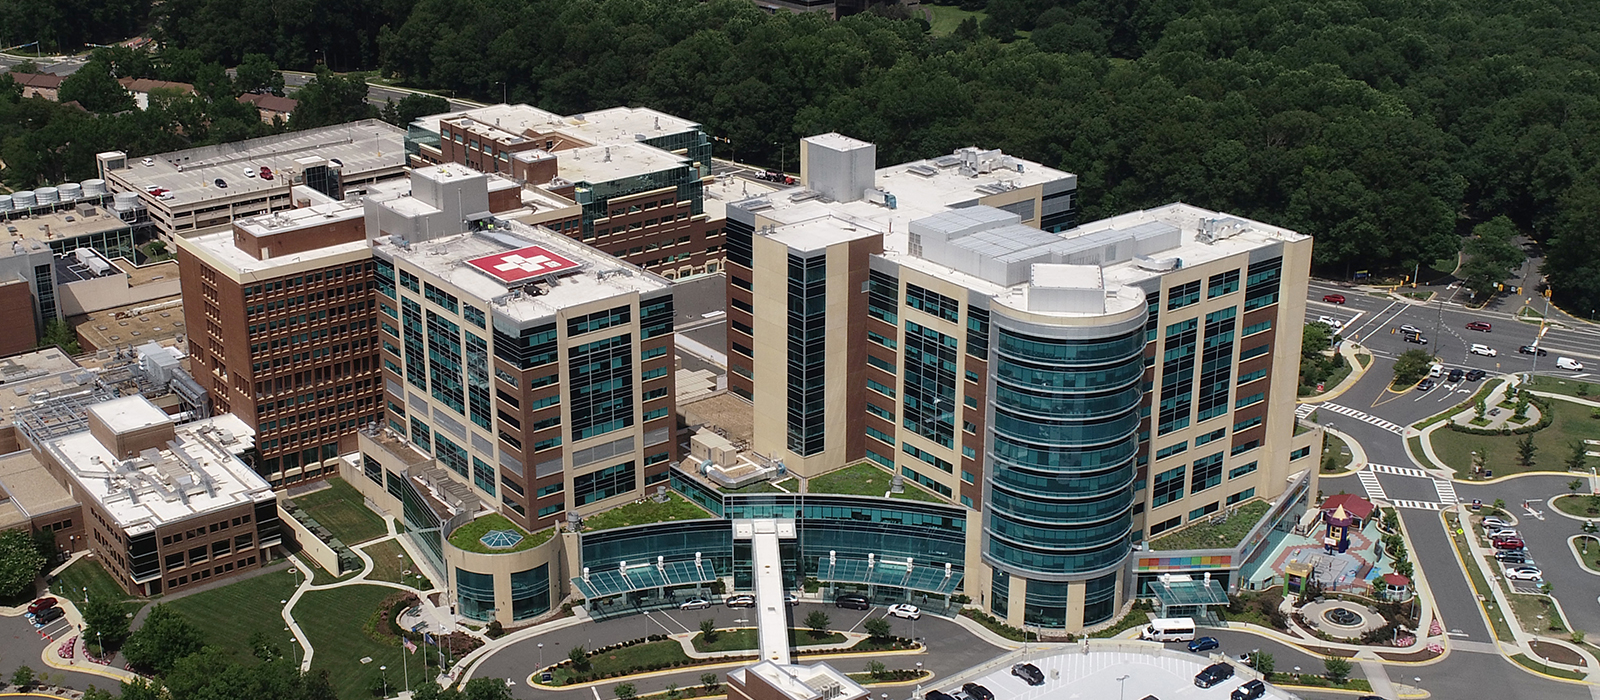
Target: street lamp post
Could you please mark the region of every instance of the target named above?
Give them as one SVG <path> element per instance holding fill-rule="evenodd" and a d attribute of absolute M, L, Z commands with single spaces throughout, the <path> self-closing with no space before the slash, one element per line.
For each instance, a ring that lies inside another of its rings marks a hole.
<path fill-rule="evenodd" d="M 290 634 L 291 642 L 292 654 L 295 661 L 295 667 L 298 671 L 300 664 L 298 657 L 298 641 L 291 628 L 286 625 L 283 629 Z"/>
<path fill-rule="evenodd" d="M 541 670 L 544 668 L 542 653 L 543 654 L 544 643 L 540 642 L 537 646 L 539 653 L 539 666 Z"/>
<path fill-rule="evenodd" d="M 1125 681 L 1131 676 L 1127 675 L 1122 675 L 1116 679 L 1119 683 L 1119 700 L 1125 700 Z"/>
<path fill-rule="evenodd" d="M 383 689 L 383 697 L 388 698 L 387 688 L 386 669 L 387 669 L 386 665 L 380 665 L 380 671 L 382 675 Z"/>

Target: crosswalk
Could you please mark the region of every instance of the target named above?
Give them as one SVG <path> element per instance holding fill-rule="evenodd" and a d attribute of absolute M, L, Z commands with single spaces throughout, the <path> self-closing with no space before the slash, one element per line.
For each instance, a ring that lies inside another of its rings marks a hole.
<path fill-rule="evenodd" d="M 1432 480 L 1435 490 L 1439 497 L 1441 503 L 1447 506 L 1453 506 L 1460 502 L 1452 482 L 1448 480 L 1434 478 Z"/>
<path fill-rule="evenodd" d="M 1297 419 L 1305 419 L 1318 408 L 1318 404 L 1306 404 L 1298 404 L 1295 412 Z"/>
<path fill-rule="evenodd" d="M 1421 501 L 1401 499 L 1389 501 L 1394 506 L 1398 508 L 1415 509 L 1433 511 L 1441 511 L 1443 504 L 1436 502 Z"/>
<path fill-rule="evenodd" d="M 1367 470 L 1357 471 L 1357 477 L 1366 492 L 1368 499 L 1373 501 L 1380 500 L 1387 500 L 1387 495 L 1375 474 Z"/>
<path fill-rule="evenodd" d="M 1322 403 L 1321 407 L 1372 425 L 1396 434 L 1404 434 L 1404 428 L 1397 424 L 1359 410 L 1332 403 Z"/>
<path fill-rule="evenodd" d="M 1424 470 L 1417 468 L 1375 464 L 1369 464 L 1368 469 L 1377 472 L 1419 478 L 1431 478 Z"/>

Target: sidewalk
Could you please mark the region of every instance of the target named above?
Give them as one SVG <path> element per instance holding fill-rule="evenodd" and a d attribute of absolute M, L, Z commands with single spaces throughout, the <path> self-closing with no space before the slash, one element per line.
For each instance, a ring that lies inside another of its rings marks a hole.
<path fill-rule="evenodd" d="M 1330 401 L 1340 396 L 1356 384 L 1365 374 L 1368 368 L 1363 366 L 1358 359 L 1358 355 L 1363 354 L 1368 355 L 1370 364 L 1372 356 L 1371 352 L 1358 342 L 1351 340 L 1346 340 L 1340 343 L 1339 351 L 1352 368 L 1351 372 L 1338 384 L 1321 394 L 1298 399 L 1298 404 L 1314 404 Z"/>

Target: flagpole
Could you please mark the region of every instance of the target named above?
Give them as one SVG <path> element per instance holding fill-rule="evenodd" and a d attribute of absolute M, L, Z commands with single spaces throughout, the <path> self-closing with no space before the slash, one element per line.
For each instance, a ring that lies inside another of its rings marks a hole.
<path fill-rule="evenodd" d="M 405 647 L 409 640 L 402 635 L 402 663 L 403 673 L 405 678 L 404 685 L 406 691 L 409 695 L 409 681 L 408 662 L 406 658 L 408 653 Z"/>

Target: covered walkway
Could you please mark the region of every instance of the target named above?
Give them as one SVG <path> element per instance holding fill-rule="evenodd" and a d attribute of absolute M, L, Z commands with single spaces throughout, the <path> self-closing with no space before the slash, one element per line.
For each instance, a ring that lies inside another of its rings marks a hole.
<path fill-rule="evenodd" d="M 788 615 L 783 578 L 783 565 L 779 540 L 796 538 L 795 524 L 793 520 L 756 519 L 734 521 L 734 540 L 748 539 L 752 541 L 753 580 L 757 611 L 759 650 L 761 660 L 784 665 L 792 664 L 788 635 Z"/>

